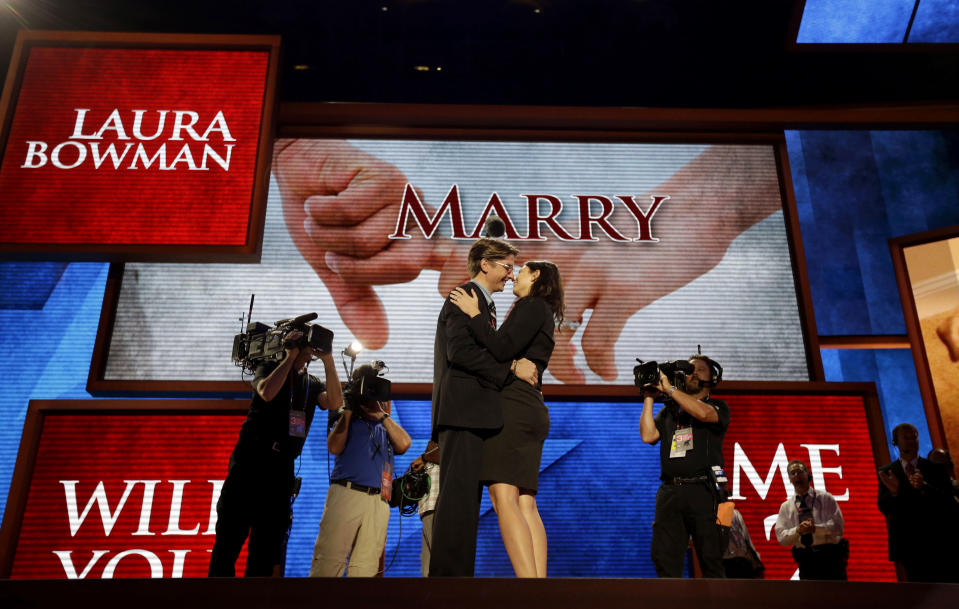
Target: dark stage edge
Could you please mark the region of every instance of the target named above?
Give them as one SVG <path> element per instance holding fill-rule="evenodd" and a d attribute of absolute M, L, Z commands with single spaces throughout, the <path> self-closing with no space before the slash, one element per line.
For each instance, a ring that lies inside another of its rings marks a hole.
<path fill-rule="evenodd" d="M 112 607 L 186 609 L 194 607 L 208 609 L 342 607 L 352 609 L 472 609 L 509 609 L 618 608 L 622 607 L 706 609 L 762 609 L 826 607 L 857 608 L 959 608 L 959 584 L 716 580 L 596 579 L 565 579 L 526 580 L 491 578 L 458 578 L 258 579 L 222 579 L 13 580 L 0 580 L 0 607 L 7 609 L 58 607 Z"/>

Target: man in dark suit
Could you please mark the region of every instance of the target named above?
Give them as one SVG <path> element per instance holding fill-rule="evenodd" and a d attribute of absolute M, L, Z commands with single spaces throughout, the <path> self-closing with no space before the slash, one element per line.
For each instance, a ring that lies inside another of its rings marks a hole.
<path fill-rule="evenodd" d="M 956 581 L 959 574 L 955 548 L 947 540 L 951 538 L 951 529 L 956 526 L 950 519 L 952 492 L 947 473 L 942 466 L 918 456 L 918 430 L 910 423 L 902 423 L 893 428 L 893 445 L 899 449 L 899 459 L 879 469 L 878 507 L 886 518 L 888 534 L 889 559 L 901 564 L 908 582 L 933 582 Z"/>
<path fill-rule="evenodd" d="M 480 480 L 483 442 L 503 426 L 500 391 L 512 373 L 523 379 L 537 378 L 536 365 L 526 359 L 515 362 L 498 362 L 471 337 L 468 328 L 469 317 L 447 299 L 438 319 L 434 348 L 434 375 L 432 401 L 432 437 L 440 446 L 440 489 L 434 516 L 433 540 L 429 576 L 473 576 L 476 541 L 482 486 Z M 513 266 L 518 249 L 500 239 L 482 238 L 473 243 L 468 256 L 468 265 L 471 281 L 461 287 L 473 293 L 479 292 L 480 315 L 496 328 L 496 317 L 492 294 L 503 290 L 507 281 L 513 279 Z"/>

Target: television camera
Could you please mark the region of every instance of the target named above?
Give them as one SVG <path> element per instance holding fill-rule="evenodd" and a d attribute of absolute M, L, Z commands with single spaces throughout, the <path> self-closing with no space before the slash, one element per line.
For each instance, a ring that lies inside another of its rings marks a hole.
<path fill-rule="evenodd" d="M 702 354 L 701 346 L 697 345 L 697 354 L 690 356 L 689 360 L 678 360 L 659 363 L 652 361 L 645 362 L 637 357 L 636 361 L 640 363 L 634 367 L 634 384 L 639 388 L 656 386 L 659 382 L 660 376 L 660 371 L 666 376 L 671 385 L 682 391 L 686 391 L 686 376 L 695 372 L 695 366 L 691 360 L 700 360 L 706 363 L 710 372 L 710 379 L 701 381 L 700 385 L 706 385 L 714 388 L 723 378 L 723 367 L 716 361 Z"/>
<path fill-rule="evenodd" d="M 373 362 L 359 366 L 352 374 L 349 382 L 344 389 L 344 407 L 350 409 L 356 414 L 360 413 L 362 404 L 370 402 L 388 402 L 391 398 L 391 381 L 382 376 L 389 369 L 383 361 L 375 360 Z"/>
<path fill-rule="evenodd" d="M 681 391 L 685 391 L 685 385 L 686 375 L 695 372 L 695 366 L 688 361 L 678 360 L 659 363 L 655 361 L 643 361 L 637 358 L 639 364 L 633 368 L 635 386 L 639 388 L 654 386 L 658 385 L 660 378 L 660 371 L 667 377 L 672 385 Z"/>
<path fill-rule="evenodd" d="M 317 324 L 308 323 L 318 317 L 315 312 L 277 321 L 271 326 L 261 322 L 248 322 L 242 332 L 234 336 L 232 358 L 235 365 L 243 368 L 244 372 L 254 373 L 257 366 L 264 362 L 279 361 L 283 359 L 287 347 L 308 347 L 328 353 L 332 351 L 333 332 Z M 250 318 L 252 314 L 253 298 L 251 297 Z M 290 338 L 296 331 L 300 333 Z"/>

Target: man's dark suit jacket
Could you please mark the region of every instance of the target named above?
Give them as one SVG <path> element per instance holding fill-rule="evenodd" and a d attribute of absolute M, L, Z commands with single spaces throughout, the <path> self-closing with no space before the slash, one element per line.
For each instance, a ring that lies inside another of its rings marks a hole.
<path fill-rule="evenodd" d="M 949 556 L 956 551 L 946 540 L 951 525 L 948 514 L 951 499 L 951 488 L 947 474 L 941 466 L 919 456 L 916 469 L 923 475 L 924 485 L 922 489 L 913 488 L 907 478 L 901 461 L 897 460 L 879 469 L 881 473 L 891 471 L 899 481 L 899 493 L 895 497 L 879 479 L 878 506 L 886 518 L 888 537 L 888 560 L 901 562 L 910 581 L 943 581 L 939 573 L 946 563 L 952 562 Z"/>
<path fill-rule="evenodd" d="M 468 330 L 469 317 L 447 299 L 439 316 L 434 347 L 433 425 L 432 436 L 440 446 L 440 484 L 433 525 L 433 540 L 430 559 L 430 576 L 472 576 L 474 572 L 476 541 L 482 485 L 480 481 L 484 440 L 503 425 L 500 390 L 510 376 L 508 363 L 498 363 L 488 351 L 478 345 Z M 488 306 L 483 295 L 479 294 L 480 315 L 485 323 L 491 323 Z M 474 293 L 480 292 L 480 288 L 471 282 L 461 287 Z"/>
<path fill-rule="evenodd" d="M 469 317 L 447 298 L 438 319 L 434 347 L 434 368 L 432 402 L 433 406 L 432 418 L 433 440 L 437 440 L 437 428 L 441 426 L 477 429 L 497 429 L 503 425 L 500 392 L 509 375 L 509 363 L 498 363 L 487 350 L 477 344 L 468 329 Z M 480 316 L 486 323 L 490 323 L 489 309 L 481 290 L 471 281 L 461 287 L 478 295 Z"/>

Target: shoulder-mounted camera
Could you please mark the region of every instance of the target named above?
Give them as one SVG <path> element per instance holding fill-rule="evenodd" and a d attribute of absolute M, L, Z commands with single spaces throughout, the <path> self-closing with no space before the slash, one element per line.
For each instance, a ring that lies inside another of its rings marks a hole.
<path fill-rule="evenodd" d="M 645 362 L 637 358 L 638 365 L 633 368 L 635 386 L 639 388 L 657 386 L 660 379 L 660 370 L 667 377 L 672 385 L 681 391 L 686 391 L 686 376 L 695 372 L 695 366 L 691 361 L 695 359 L 704 361 L 710 369 L 710 379 L 701 384 L 714 387 L 722 380 L 723 368 L 714 360 L 698 352 L 687 360 L 678 360 L 659 363 L 652 361 Z"/>
<path fill-rule="evenodd" d="M 297 317 L 277 321 L 273 326 L 259 322 L 251 322 L 247 324 L 245 331 L 234 336 L 232 359 L 235 364 L 252 373 L 260 363 L 283 360 L 286 347 L 310 347 L 315 350 L 327 353 L 332 351 L 333 332 L 317 324 L 308 323 L 318 317 L 316 313 L 308 313 Z M 294 340 L 288 337 L 297 330 L 301 333 Z"/>
<path fill-rule="evenodd" d="M 688 361 L 678 360 L 659 363 L 655 361 L 643 361 L 637 358 L 639 364 L 633 368 L 635 386 L 639 388 L 657 386 L 660 380 L 660 370 L 669 379 L 670 384 L 684 392 L 686 375 L 695 372 L 695 366 Z"/>

